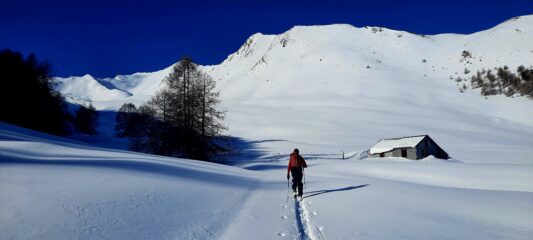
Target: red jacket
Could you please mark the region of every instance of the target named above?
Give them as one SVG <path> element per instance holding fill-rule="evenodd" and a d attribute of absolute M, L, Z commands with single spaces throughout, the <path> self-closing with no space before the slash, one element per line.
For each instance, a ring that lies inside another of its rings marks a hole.
<path fill-rule="evenodd" d="M 294 152 L 290 154 L 290 157 L 287 170 L 288 171 L 287 174 L 290 172 L 291 168 L 296 167 L 301 167 L 306 168 L 307 166 L 307 165 L 303 157 L 302 157 L 298 154 Z"/>

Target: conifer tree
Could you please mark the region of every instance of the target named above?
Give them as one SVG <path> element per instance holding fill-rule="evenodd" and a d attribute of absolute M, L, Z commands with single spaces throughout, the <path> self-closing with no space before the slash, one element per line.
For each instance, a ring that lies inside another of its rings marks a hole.
<path fill-rule="evenodd" d="M 36 130 L 58 135 L 63 135 L 67 133 L 66 128 L 66 120 L 68 116 L 63 98 L 59 92 L 53 89 L 51 73 L 51 66 L 46 61 L 40 62 L 32 53 L 25 59 L 21 53 L 6 49 L 0 51 L 0 121 L 3 121 Z"/>
<path fill-rule="evenodd" d="M 75 128 L 79 131 L 84 133 L 93 135 L 97 133 L 96 131 L 98 114 L 96 110 L 92 104 L 89 104 L 89 106 L 80 105 L 78 109 L 75 114 L 74 123 Z"/>
<path fill-rule="evenodd" d="M 214 144 L 214 139 L 219 136 L 225 128 L 222 122 L 225 113 L 217 109 L 220 99 L 220 95 L 216 88 L 216 83 L 211 77 L 200 70 L 190 57 L 185 57 L 175 65 L 170 73 L 164 80 L 165 86 L 159 91 L 145 104 L 138 109 L 144 109 L 144 113 L 140 110 L 143 120 L 143 124 L 151 123 L 151 128 L 136 138 L 134 146 L 142 148 L 149 152 L 166 155 L 190 157 L 189 158 L 206 160 L 214 156 L 220 148 Z"/>

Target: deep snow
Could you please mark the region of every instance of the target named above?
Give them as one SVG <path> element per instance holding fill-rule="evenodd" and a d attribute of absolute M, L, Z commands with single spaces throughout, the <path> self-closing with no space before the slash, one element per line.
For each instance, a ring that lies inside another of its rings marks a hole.
<path fill-rule="evenodd" d="M 322 146 L 302 145 L 301 151 L 308 162 L 304 200 L 298 203 L 289 196 L 286 179 L 286 154 L 263 152 L 263 157 L 250 162 L 244 162 L 238 167 L 85 146 L 74 141 L 39 133 L 0 123 L 0 231 L 3 239 L 355 239 L 529 239 L 533 232 L 533 203 L 533 165 L 460 163 L 429 158 L 419 161 L 409 161 L 393 158 L 377 160 L 340 160 L 339 155 L 321 154 Z M 253 151 L 262 151 L 259 145 L 250 144 L 244 153 L 244 159 Z M 274 145 L 296 145 L 294 142 L 267 142 Z"/>

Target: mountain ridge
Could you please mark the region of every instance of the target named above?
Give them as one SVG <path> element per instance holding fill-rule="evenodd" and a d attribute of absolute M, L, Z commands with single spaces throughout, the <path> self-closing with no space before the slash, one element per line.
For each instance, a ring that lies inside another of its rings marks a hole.
<path fill-rule="evenodd" d="M 249 139 L 285 139 L 294 141 L 338 146 L 342 148 L 358 150 L 368 149 L 372 143 L 382 138 L 419 134 L 429 134 L 452 156 L 460 160 L 481 161 L 480 155 L 491 161 L 500 161 L 510 155 L 518 161 L 527 161 L 529 154 L 533 154 L 533 141 L 530 137 L 533 133 L 533 101 L 524 97 L 482 96 L 477 89 L 459 92 L 466 79 L 480 69 L 490 69 L 507 65 L 513 70 L 520 65 L 533 66 L 533 49 L 530 44 L 533 34 L 532 16 L 527 16 L 502 23 L 490 29 L 468 35 L 446 34 L 426 36 L 377 28 L 361 28 L 345 25 L 332 25 L 317 27 L 296 27 L 277 35 L 254 34 L 236 51 L 220 64 L 199 67 L 216 80 L 222 99 L 221 109 L 227 112 L 228 134 Z M 72 102 L 91 103 L 99 110 L 117 110 L 124 102 L 131 102 L 138 106 L 148 100 L 162 85 L 162 81 L 172 68 L 171 66 L 153 73 L 138 73 L 94 80 L 109 83 L 124 92 L 116 95 L 110 90 L 94 91 L 97 98 L 91 98 L 91 92 L 81 79 L 73 77 L 71 87 L 65 82 L 59 90 Z"/>
<path fill-rule="evenodd" d="M 251 35 L 243 44 L 237 51 L 229 55 L 221 64 L 215 65 L 203 65 L 206 67 L 211 67 L 221 65 L 229 59 L 234 55 L 240 52 L 247 42 L 251 40 L 261 36 L 274 37 L 278 37 L 282 35 L 286 34 L 296 29 L 303 28 L 317 28 L 338 27 L 342 27 L 354 29 L 381 29 L 386 31 L 390 31 L 402 34 L 402 33 L 415 35 L 424 38 L 428 38 L 442 36 L 468 36 L 496 29 L 511 23 L 519 21 L 532 21 L 533 15 L 523 15 L 521 16 L 513 17 L 489 29 L 483 30 L 469 34 L 451 33 L 442 33 L 430 35 L 412 33 L 408 31 L 391 29 L 390 28 L 375 26 L 367 26 L 359 27 L 349 24 L 341 23 L 322 25 L 297 25 L 292 27 L 288 30 L 282 33 L 278 34 L 264 34 L 260 32 Z M 175 63 L 168 67 L 161 70 L 156 71 L 152 72 L 137 72 L 130 74 L 119 74 L 113 77 L 94 78 L 97 79 L 114 79 L 137 75 L 147 75 L 151 74 L 155 72 L 159 72 L 172 67 Z M 77 76 L 71 76 L 69 77 L 56 77 L 59 78 L 71 78 Z M 83 76 L 91 75 L 88 73 Z"/>

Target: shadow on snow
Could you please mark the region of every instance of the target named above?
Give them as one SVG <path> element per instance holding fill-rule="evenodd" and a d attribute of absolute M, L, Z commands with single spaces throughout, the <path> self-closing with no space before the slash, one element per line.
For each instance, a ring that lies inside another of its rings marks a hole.
<path fill-rule="evenodd" d="M 333 192 L 346 191 L 352 190 L 369 186 L 369 184 L 362 184 L 364 185 L 346 187 L 344 188 L 331 189 L 325 190 L 321 190 L 313 191 L 305 193 L 303 198 L 307 198 L 319 195 Z"/>
<path fill-rule="evenodd" d="M 286 140 L 269 139 L 265 140 L 246 140 L 242 138 L 236 137 L 221 137 L 216 140 L 216 143 L 223 148 L 226 149 L 226 153 L 222 155 L 220 160 L 216 162 L 229 165 L 237 165 L 245 163 L 258 162 L 273 162 L 278 160 L 267 156 L 268 152 L 267 149 L 261 148 L 259 144 L 270 142 L 281 142 Z"/>
<path fill-rule="evenodd" d="M 299 237 L 298 239 L 303 240 L 308 239 L 307 233 L 306 233 L 302 218 L 302 212 L 301 208 L 300 203 L 299 201 L 295 200 L 295 205 L 294 205 L 296 221 L 296 226 L 298 231 Z"/>
<path fill-rule="evenodd" d="M 183 162 L 179 163 L 170 161 L 150 161 L 149 158 L 140 160 L 135 158 L 129 159 L 126 157 L 88 157 L 62 156 L 58 159 L 54 159 L 50 157 L 43 157 L 39 159 L 37 156 L 28 155 L 24 156 L 18 156 L 14 154 L 9 154 L 11 155 L 4 158 L 0 158 L 0 166 L 17 165 L 51 166 L 74 167 L 115 169 L 121 171 L 132 171 L 165 176 L 170 178 L 187 179 L 220 185 L 228 185 L 246 188 L 250 188 L 254 186 L 258 183 L 255 179 L 230 173 L 218 172 L 216 168 L 214 169 L 210 166 L 206 170 L 198 169 L 203 164 L 210 164 L 191 160 L 191 163 Z"/>
<path fill-rule="evenodd" d="M 252 165 L 245 166 L 242 168 L 249 170 L 255 171 L 272 170 L 276 170 L 287 169 L 287 166 L 283 165 L 269 164 L 256 164 Z"/>

